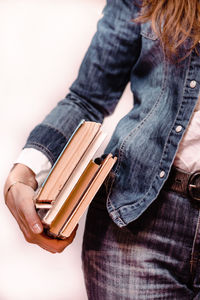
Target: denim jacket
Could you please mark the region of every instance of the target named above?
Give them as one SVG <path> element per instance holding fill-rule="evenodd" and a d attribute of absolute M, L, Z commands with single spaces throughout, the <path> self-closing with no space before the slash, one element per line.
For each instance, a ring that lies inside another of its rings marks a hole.
<path fill-rule="evenodd" d="M 132 21 L 138 15 L 140 7 L 131 0 L 107 0 L 102 19 L 98 23 L 97 31 L 82 62 L 77 78 L 70 88 L 70 92 L 45 118 L 30 134 L 25 147 L 33 147 L 43 152 L 53 163 L 81 119 L 102 122 L 105 117 L 113 112 L 129 80 L 134 97 L 134 108 L 124 117 L 120 120 L 105 151 L 117 156 L 118 160 L 107 183 L 107 208 L 110 215 L 116 224 L 121 227 L 138 218 L 155 199 L 167 178 L 180 141 L 187 126 L 198 98 L 200 79 L 200 58 L 194 50 L 186 59 L 174 63 L 166 58 L 161 43 L 151 28 L 151 23 L 138 24 Z"/>

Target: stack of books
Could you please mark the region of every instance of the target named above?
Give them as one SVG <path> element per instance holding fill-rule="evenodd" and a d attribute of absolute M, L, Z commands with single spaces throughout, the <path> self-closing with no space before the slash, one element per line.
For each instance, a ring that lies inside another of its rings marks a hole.
<path fill-rule="evenodd" d="M 36 208 L 41 219 L 48 234 L 54 237 L 64 239 L 70 235 L 105 179 L 115 163 L 117 159 L 110 154 L 99 164 L 93 161 L 96 152 L 104 140 L 106 135 L 101 131 L 101 124 L 94 122 L 85 121 L 83 120 L 73 134 L 64 148 L 48 175 L 37 195 L 35 199 Z"/>

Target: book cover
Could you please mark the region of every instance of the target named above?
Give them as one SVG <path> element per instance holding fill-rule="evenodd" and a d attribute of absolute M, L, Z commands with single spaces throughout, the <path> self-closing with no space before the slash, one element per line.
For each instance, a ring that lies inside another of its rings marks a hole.
<path fill-rule="evenodd" d="M 116 161 L 118 159 L 110 154 L 99 164 L 95 163 L 93 160 L 94 155 L 104 140 L 106 135 L 101 131 L 101 123 L 82 121 L 74 132 L 58 158 L 48 175 L 36 197 L 35 202 L 38 213 L 48 233 L 49 234 L 55 237 L 62 238 L 69 236 L 85 211 L 103 182 Z"/>

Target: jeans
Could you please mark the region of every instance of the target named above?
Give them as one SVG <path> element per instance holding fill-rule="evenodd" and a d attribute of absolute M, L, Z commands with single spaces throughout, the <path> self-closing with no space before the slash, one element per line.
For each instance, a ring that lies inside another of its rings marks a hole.
<path fill-rule="evenodd" d="M 183 300 L 194 299 L 200 299 L 200 268 L 199 259 L 200 237 L 200 218 L 199 213 L 200 203 L 190 200 L 171 191 L 162 190 L 159 196 L 153 204 L 135 221 L 131 223 L 126 227 L 120 228 L 113 222 L 106 211 L 104 194 L 101 190 L 90 206 L 88 212 L 84 236 L 82 256 L 85 281 L 89 300 L 135 300 L 166 299 L 170 300 L 175 299 Z"/>

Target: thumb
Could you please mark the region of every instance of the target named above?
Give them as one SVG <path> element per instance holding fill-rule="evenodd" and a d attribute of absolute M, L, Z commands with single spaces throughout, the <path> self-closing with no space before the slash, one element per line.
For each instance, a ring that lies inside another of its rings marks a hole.
<path fill-rule="evenodd" d="M 24 216 L 28 226 L 33 233 L 38 234 L 42 233 L 43 229 L 43 226 L 39 217 L 37 213 L 36 212 L 35 207 L 33 202 L 26 206 L 26 208 L 24 210 Z"/>
<path fill-rule="evenodd" d="M 24 218 L 29 228 L 33 233 L 38 234 L 42 233 L 43 229 L 43 226 L 41 221 L 36 211 L 35 206 L 33 200 L 34 192 L 31 187 L 25 186 L 24 186 L 23 196 L 21 196 L 19 207 Z"/>

